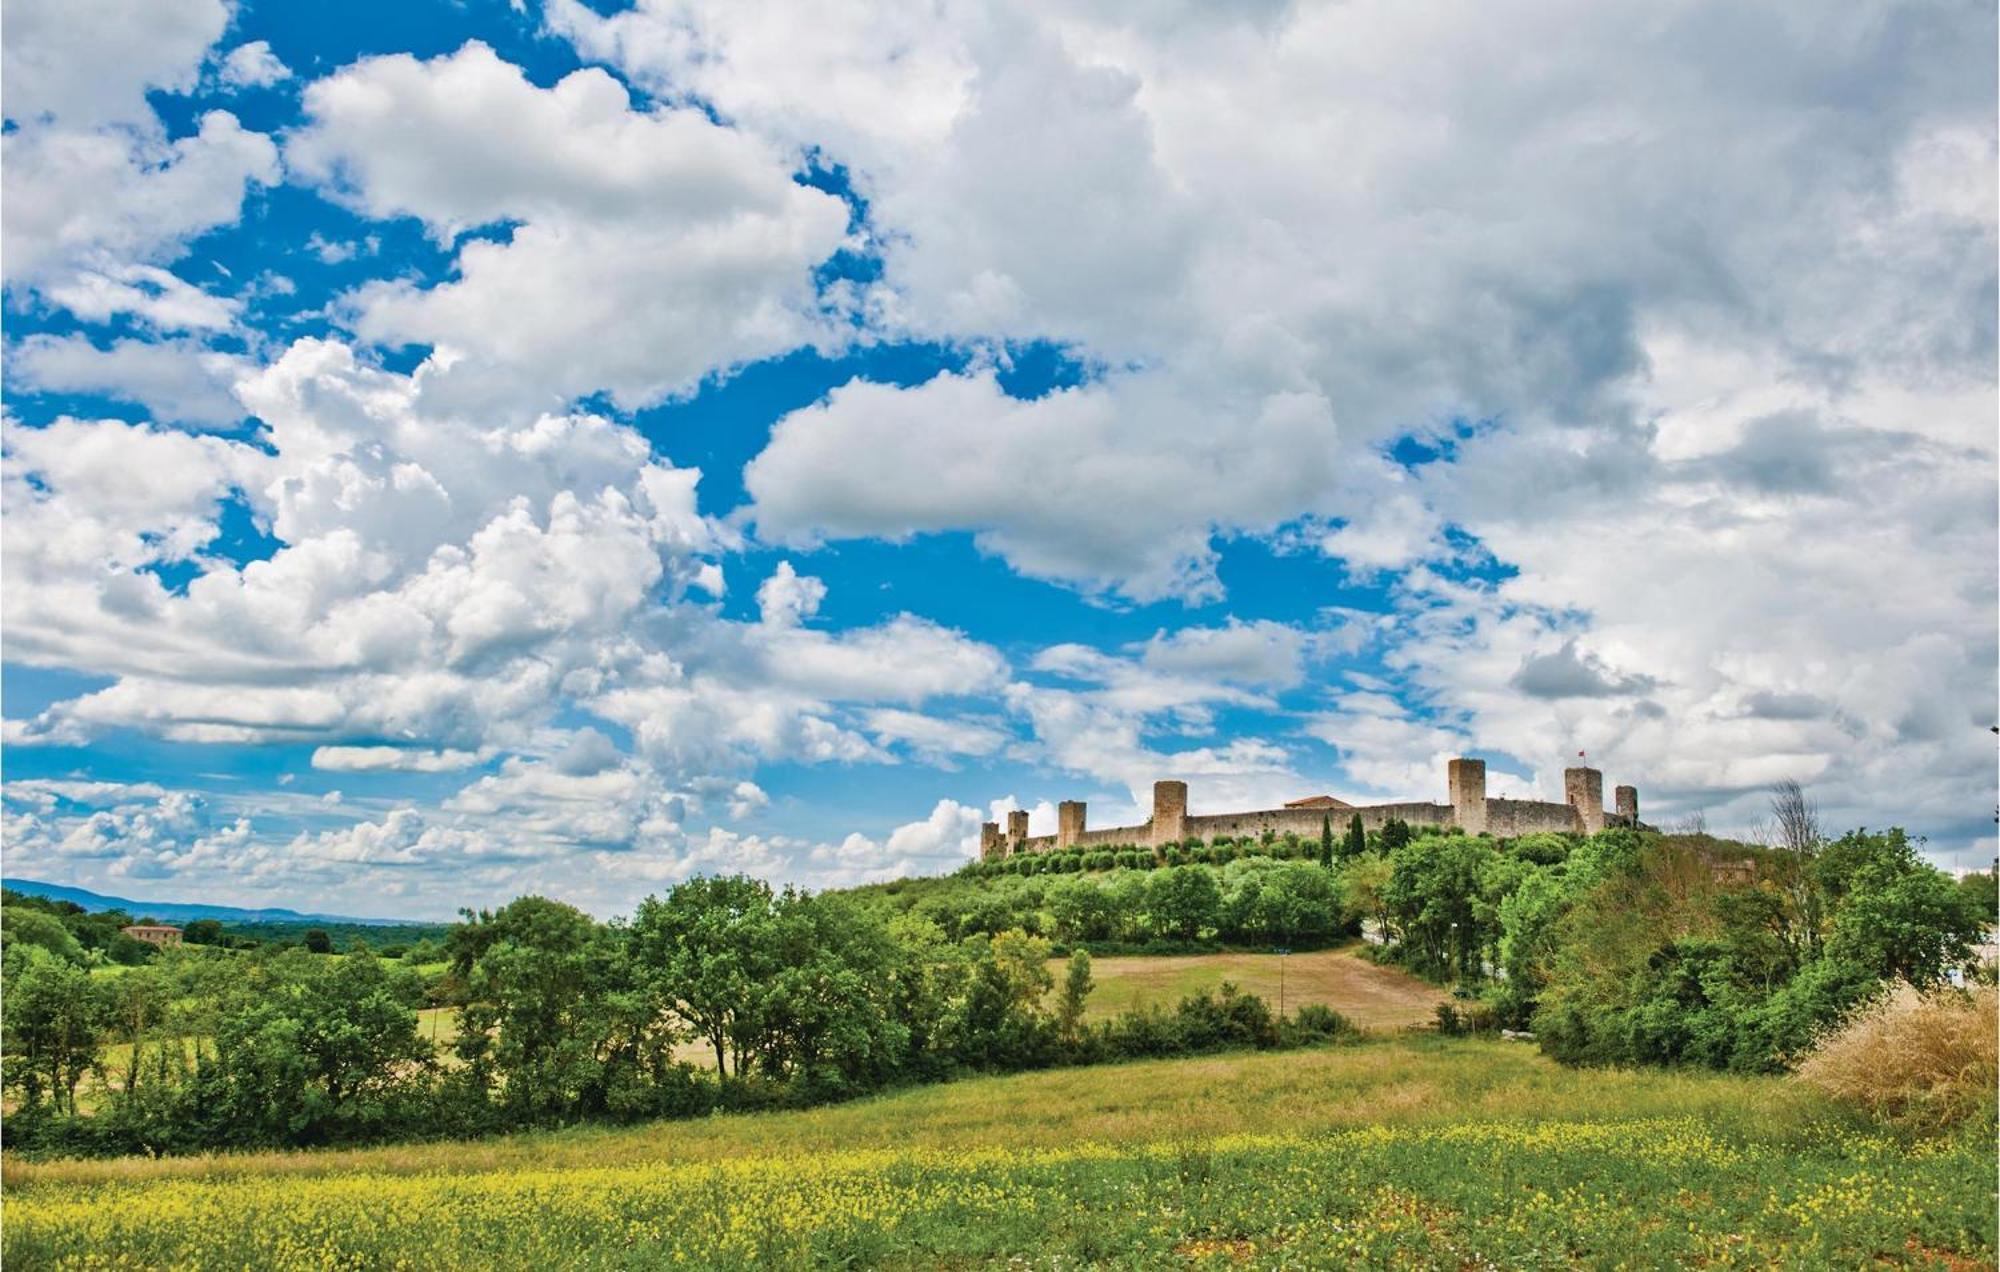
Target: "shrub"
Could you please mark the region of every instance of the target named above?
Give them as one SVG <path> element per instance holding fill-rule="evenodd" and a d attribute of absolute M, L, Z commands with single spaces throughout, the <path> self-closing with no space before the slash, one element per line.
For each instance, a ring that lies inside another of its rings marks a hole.
<path fill-rule="evenodd" d="M 1284 1038 L 1288 1045 L 1309 1045 L 1314 1043 L 1359 1036 L 1359 1030 L 1342 1014 L 1324 1004 L 1311 1003 L 1300 1006 L 1283 1025 Z"/>
<path fill-rule="evenodd" d="M 1262 1049 L 1277 1046 L 1280 1040 L 1278 1025 L 1265 1000 L 1256 995 L 1243 993 L 1231 982 L 1223 982 L 1218 994 L 1205 991 L 1184 997 L 1175 1012 L 1182 1044 L 1187 1051 L 1198 1052 L 1235 1047 L 1252 1046 Z"/>
<path fill-rule="evenodd" d="M 1436 1009 L 1438 1031 L 1447 1036 L 1466 1036 L 1495 1034 L 1500 1026 L 1499 1013 L 1489 1004 L 1475 1000 L 1456 1003 L 1450 1001 L 1440 1002 Z"/>
<path fill-rule="evenodd" d="M 1877 1116 L 1920 1131 L 1939 1131 L 1977 1119 L 1990 1127 L 1995 1119 L 1995 1091 L 2000 1079 L 2000 1057 L 1996 1057 L 1996 989 L 1985 985 L 1969 991 L 1939 990 L 1925 995 L 1903 984 L 1822 1039 L 1797 1068 L 1797 1079 L 1836 1097 L 1859 1104 Z"/>

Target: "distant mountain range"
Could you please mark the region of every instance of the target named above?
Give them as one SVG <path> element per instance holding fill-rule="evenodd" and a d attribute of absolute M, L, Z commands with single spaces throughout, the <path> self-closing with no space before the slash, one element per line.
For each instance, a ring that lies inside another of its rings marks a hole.
<path fill-rule="evenodd" d="M 286 923 L 325 922 L 379 926 L 421 926 L 424 921 L 308 913 L 282 908 L 255 909 L 220 905 L 137 900 L 100 894 L 85 889 L 25 879 L 8 877 L 0 880 L 0 885 L 19 893 L 74 903 L 89 911 L 122 910 L 136 917 L 144 916 L 172 923 L 205 918 L 237 923 Z"/>

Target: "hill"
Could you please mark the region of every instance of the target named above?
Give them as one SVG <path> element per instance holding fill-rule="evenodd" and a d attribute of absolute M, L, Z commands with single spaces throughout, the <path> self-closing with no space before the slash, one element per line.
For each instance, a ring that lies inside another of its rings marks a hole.
<path fill-rule="evenodd" d="M 205 918 L 240 924 L 294 924 L 329 923 L 370 926 L 426 927 L 437 926 L 404 919 L 375 918 L 304 912 L 283 908 L 249 908 L 189 902 L 144 901 L 96 893 L 87 889 L 7 876 L 3 881 L 7 889 L 27 895 L 71 902 L 90 912 L 121 910 L 136 917 L 147 916 L 170 924 Z"/>
<path fill-rule="evenodd" d="M 1514 1043 L 1405 1038 L 1316 1051 L 1132 1063 L 971 1080 L 809 1110 L 367 1150 L 101 1162 L 8 1162 L 4 1258 L 34 1267 L 81 1258 L 150 1266 L 380 1266 L 414 1257 L 433 1268 L 512 1266 L 966 1266 L 1008 1263 L 1237 1266 L 1859 1265 L 1886 1262 L 1991 1268 L 1995 1244 L 1990 1143 L 1908 1144 L 1853 1128 L 1835 1108 L 1781 1077 L 1565 1069 Z"/>

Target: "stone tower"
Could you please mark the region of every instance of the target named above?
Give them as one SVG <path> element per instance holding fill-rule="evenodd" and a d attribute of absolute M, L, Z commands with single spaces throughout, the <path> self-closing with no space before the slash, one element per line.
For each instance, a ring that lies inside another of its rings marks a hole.
<path fill-rule="evenodd" d="M 984 822 L 981 827 L 980 838 L 980 856 L 982 861 L 995 860 L 1005 855 L 1002 840 L 1000 826 L 998 822 Z"/>
<path fill-rule="evenodd" d="M 1603 777 L 1601 771 L 1585 767 L 1567 768 L 1564 773 L 1566 801 L 1573 810 L 1573 826 L 1586 834 L 1594 834 L 1605 827 L 1605 811 L 1603 803 Z"/>
<path fill-rule="evenodd" d="M 1635 786 L 1622 785 L 1615 788 L 1614 793 L 1615 810 L 1619 818 L 1635 829 L 1639 825 L 1638 802 L 1638 794 Z"/>
<path fill-rule="evenodd" d="M 1029 814 L 1027 810 L 1017 809 L 1009 812 L 1007 816 L 1007 832 L 1008 850 L 1010 854 L 1022 851 L 1022 846 L 1028 835 Z"/>
<path fill-rule="evenodd" d="M 1456 758 L 1448 761 L 1448 794 L 1456 827 L 1465 834 L 1475 835 L 1487 830 L 1486 784 L 1486 764 L 1481 759 Z"/>
<path fill-rule="evenodd" d="M 1185 781 L 1163 780 L 1154 783 L 1153 808 L 1150 824 L 1152 844 L 1156 846 L 1178 841 L 1184 837 L 1187 806 L 1187 787 Z"/>
<path fill-rule="evenodd" d="M 1075 845 L 1085 829 L 1086 805 L 1082 800 L 1061 801 L 1058 808 L 1057 849 L 1067 849 Z"/>

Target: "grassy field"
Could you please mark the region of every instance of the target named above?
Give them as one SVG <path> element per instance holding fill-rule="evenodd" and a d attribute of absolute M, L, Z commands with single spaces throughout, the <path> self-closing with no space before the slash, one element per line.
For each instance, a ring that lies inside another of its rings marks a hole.
<path fill-rule="evenodd" d="M 1140 1063 L 960 1082 L 811 1111 L 343 1152 L 262 1154 L 194 1159 L 5 1163 L 4 1257 L 9 1266 L 370 1267 L 450 1268 L 708 1266 L 1397 1266 L 1401 1267 L 1714 1266 L 1854 1267 L 1882 1263 L 1980 1269 L 1994 1263 L 1993 1157 L 1988 1142 L 1907 1143 L 1870 1131 L 1783 1079 L 1562 1070 L 1520 1044 L 1406 1037 L 1320 1051 Z"/>
<path fill-rule="evenodd" d="M 1273 954 L 1232 954 L 1156 957 L 1106 957 L 1093 960 L 1095 984 L 1087 1015 L 1096 1019 L 1152 1004 L 1170 1008 L 1187 994 L 1216 989 L 1224 980 L 1265 998 L 1275 1010 L 1291 1011 L 1308 1002 L 1329 1006 L 1367 1029 L 1392 1029 L 1434 1021 L 1436 1004 L 1448 998 L 1442 990 L 1402 971 L 1365 961 L 1354 947 L 1281 956 Z"/>

